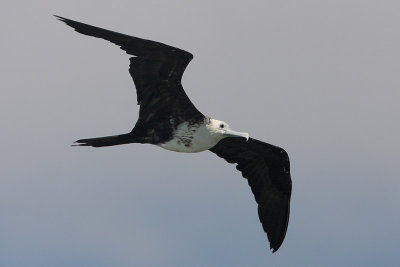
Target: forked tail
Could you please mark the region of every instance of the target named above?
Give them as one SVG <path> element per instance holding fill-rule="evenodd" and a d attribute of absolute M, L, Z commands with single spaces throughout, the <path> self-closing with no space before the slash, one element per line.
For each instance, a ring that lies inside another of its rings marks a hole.
<path fill-rule="evenodd" d="M 132 134 L 128 133 L 129 134 L 125 134 L 110 136 L 102 137 L 77 140 L 72 146 L 87 146 L 98 147 L 111 146 L 124 144 L 133 143 L 142 143 L 138 139 L 133 136 Z"/>

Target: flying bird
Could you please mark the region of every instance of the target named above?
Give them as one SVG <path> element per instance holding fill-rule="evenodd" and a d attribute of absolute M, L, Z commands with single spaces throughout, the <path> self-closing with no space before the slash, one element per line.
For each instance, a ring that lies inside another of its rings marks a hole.
<path fill-rule="evenodd" d="M 107 40 L 117 45 L 128 54 L 132 56 L 130 60 L 129 72 L 136 87 L 137 102 L 140 107 L 138 119 L 133 129 L 128 133 L 118 135 L 77 140 L 73 145 L 82 146 L 102 147 L 133 143 L 152 144 L 168 150 L 179 152 L 193 153 L 208 150 L 230 163 L 236 164 L 236 168 L 248 182 L 258 205 L 258 213 L 263 229 L 266 233 L 273 253 L 279 249 L 286 235 L 289 220 L 290 202 L 292 187 L 289 158 L 285 150 L 249 137 L 248 133 L 234 131 L 226 122 L 205 116 L 194 106 L 186 94 L 181 83 L 182 76 L 187 66 L 194 56 L 190 53 L 162 43 L 131 36 L 89 25 L 58 16 L 55 16 L 60 20 L 80 33 L 86 35 Z"/>

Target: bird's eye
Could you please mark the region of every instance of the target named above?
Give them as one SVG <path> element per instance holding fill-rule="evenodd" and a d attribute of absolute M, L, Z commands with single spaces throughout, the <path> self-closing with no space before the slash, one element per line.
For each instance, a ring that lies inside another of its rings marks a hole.
<path fill-rule="evenodd" d="M 224 128 L 224 124 L 220 124 L 220 128 Z"/>

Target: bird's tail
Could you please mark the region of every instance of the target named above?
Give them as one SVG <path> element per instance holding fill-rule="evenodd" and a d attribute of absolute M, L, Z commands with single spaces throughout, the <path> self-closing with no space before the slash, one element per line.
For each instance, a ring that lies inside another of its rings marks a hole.
<path fill-rule="evenodd" d="M 132 134 L 128 133 L 129 134 L 125 134 L 110 136 L 102 137 L 77 140 L 72 146 L 87 146 L 98 147 L 111 146 L 124 144 L 133 143 L 143 143 L 139 139 L 134 137 Z"/>

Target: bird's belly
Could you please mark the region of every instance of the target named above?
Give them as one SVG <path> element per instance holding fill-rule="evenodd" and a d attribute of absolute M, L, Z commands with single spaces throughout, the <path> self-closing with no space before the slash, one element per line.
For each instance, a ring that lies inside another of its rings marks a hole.
<path fill-rule="evenodd" d="M 194 153 L 204 151 L 209 149 L 215 145 L 219 140 L 212 136 L 207 128 L 204 124 L 189 124 L 186 122 L 181 123 L 173 133 L 173 138 L 165 143 L 158 144 L 158 146 L 168 150 L 179 152 L 190 153 Z"/>
<path fill-rule="evenodd" d="M 198 140 L 187 138 L 175 138 L 165 143 L 159 144 L 157 145 L 165 149 L 178 152 L 189 153 L 194 153 L 203 151 L 207 150 L 213 146 L 213 145 L 206 141 L 200 142 Z"/>

